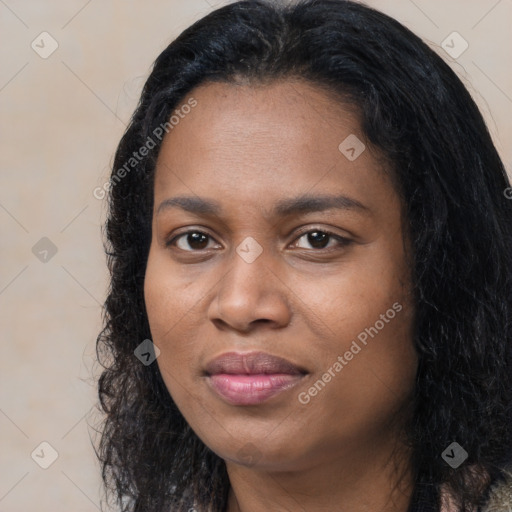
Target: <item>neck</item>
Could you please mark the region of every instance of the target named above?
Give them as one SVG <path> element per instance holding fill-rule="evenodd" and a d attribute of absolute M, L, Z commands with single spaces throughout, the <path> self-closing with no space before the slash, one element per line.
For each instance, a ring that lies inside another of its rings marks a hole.
<path fill-rule="evenodd" d="M 335 457 L 325 457 L 314 465 L 295 464 L 295 469 L 250 468 L 227 462 L 227 469 L 231 485 L 226 512 L 268 512 L 268 510 L 302 510 L 310 512 L 325 512 L 335 510 L 349 510 L 353 512 L 367 512 L 372 509 L 381 512 L 407 512 L 414 487 L 410 463 L 409 452 L 402 448 L 393 458 L 393 449 L 380 449 L 375 445 L 364 449 L 346 449 Z"/>

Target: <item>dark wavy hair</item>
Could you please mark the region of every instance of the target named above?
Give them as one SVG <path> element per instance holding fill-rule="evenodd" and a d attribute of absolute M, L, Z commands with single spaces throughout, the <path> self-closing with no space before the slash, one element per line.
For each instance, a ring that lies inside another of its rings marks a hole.
<path fill-rule="evenodd" d="M 343 0 L 306 0 L 290 3 L 250 0 L 236 2 L 214 11 L 190 26 L 157 57 L 128 127 L 116 150 L 108 198 L 105 247 L 111 279 L 104 310 L 104 326 L 97 340 L 98 359 L 103 367 L 99 382 L 99 398 L 104 417 L 97 449 L 107 494 L 123 511 L 146 512 L 187 509 L 195 503 L 196 510 L 225 511 L 229 482 L 224 461 L 205 446 L 188 425 L 168 393 L 156 363 L 145 367 L 134 355 L 134 349 L 151 335 L 144 302 L 143 285 L 150 243 L 155 163 L 161 144 L 160 140 L 119 179 L 119 170 L 139 151 L 197 85 L 214 81 L 238 84 L 262 84 L 281 79 L 303 80 L 333 92 L 343 102 L 358 108 L 365 137 L 389 160 L 397 191 L 401 197 L 413 252 L 412 270 L 416 310 L 413 341 L 419 357 L 412 416 L 403 429 L 411 450 L 416 485 L 448 486 L 461 511 L 484 501 L 491 484 L 501 481 L 512 456 L 512 203 L 503 193 L 511 185 L 479 110 L 459 78 L 437 54 L 409 30 L 390 17 L 361 4 Z M 440 455 L 455 440 L 468 452 L 468 460 L 453 470 Z"/>

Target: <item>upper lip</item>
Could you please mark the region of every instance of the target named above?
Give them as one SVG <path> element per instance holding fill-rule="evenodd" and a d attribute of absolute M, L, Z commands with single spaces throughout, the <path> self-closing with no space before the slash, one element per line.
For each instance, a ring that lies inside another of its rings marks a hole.
<path fill-rule="evenodd" d="M 233 352 L 228 352 L 220 355 L 209 362 L 205 369 L 206 375 L 223 374 L 244 374 L 248 375 L 255 374 L 285 374 L 298 375 L 307 373 L 304 369 L 283 358 L 263 352 L 251 352 L 247 353 Z"/>

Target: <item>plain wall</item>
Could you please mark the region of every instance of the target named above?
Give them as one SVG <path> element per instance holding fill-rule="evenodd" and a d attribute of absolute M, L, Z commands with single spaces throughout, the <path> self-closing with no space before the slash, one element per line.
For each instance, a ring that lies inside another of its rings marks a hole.
<path fill-rule="evenodd" d="M 93 190 L 107 182 L 114 151 L 134 108 L 144 80 L 154 59 L 182 30 L 214 8 L 214 1 L 196 0 L 114 0 L 56 0 L 49 2 L 30 0 L 7 0 L 0 2 L 0 101 L 1 123 L 0 226 L 1 230 L 0 301 L 1 342 L 0 373 L 0 512 L 56 511 L 96 512 L 101 494 L 99 467 L 90 443 L 87 422 L 93 423 L 96 394 L 94 378 L 95 340 L 101 326 L 101 309 L 108 283 L 100 229 L 105 216 L 105 202 L 94 197 Z M 375 0 L 367 2 L 396 18 L 437 48 L 466 83 L 485 115 L 497 147 L 509 171 L 512 160 L 512 110 L 511 35 L 512 3 L 508 0 Z M 451 59 L 439 45 L 455 30 L 470 44 L 459 58 Z M 48 442 L 59 456 L 47 470 L 37 464 L 51 461 L 52 449 L 39 443 Z M 54 42 L 41 32 L 47 31 L 59 46 L 49 57 L 43 58 Z"/>

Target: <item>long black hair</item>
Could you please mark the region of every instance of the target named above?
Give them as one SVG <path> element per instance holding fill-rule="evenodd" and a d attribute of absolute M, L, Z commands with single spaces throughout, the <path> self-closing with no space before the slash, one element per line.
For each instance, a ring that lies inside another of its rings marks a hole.
<path fill-rule="evenodd" d="M 145 366 L 134 355 L 135 347 L 151 337 L 142 290 L 150 242 L 155 162 L 161 145 L 162 126 L 172 130 L 170 119 L 177 106 L 190 99 L 193 88 L 208 81 L 259 84 L 279 79 L 301 79 L 325 88 L 359 110 L 364 135 L 389 161 L 404 210 L 413 250 L 412 270 L 416 300 L 414 343 L 419 359 L 412 416 L 403 431 L 412 449 L 415 483 L 447 487 L 463 511 L 483 500 L 492 483 L 503 479 L 503 470 L 512 460 L 512 203 L 503 193 L 511 185 L 480 113 L 466 88 L 447 64 L 414 34 L 392 18 L 358 3 L 342 0 L 304 0 L 292 3 L 246 0 L 215 10 L 189 27 L 158 56 L 129 125 L 116 151 L 109 192 L 105 243 L 111 279 L 104 310 L 104 327 L 97 340 L 98 357 L 104 368 L 99 381 L 99 398 L 105 417 L 98 450 L 108 495 L 125 511 L 186 510 L 194 502 L 197 510 L 224 512 L 229 485 L 224 461 L 206 447 L 191 429 L 169 395 L 156 364 Z M 466 462 L 453 469 L 441 455 L 455 441 L 469 454 Z"/>

